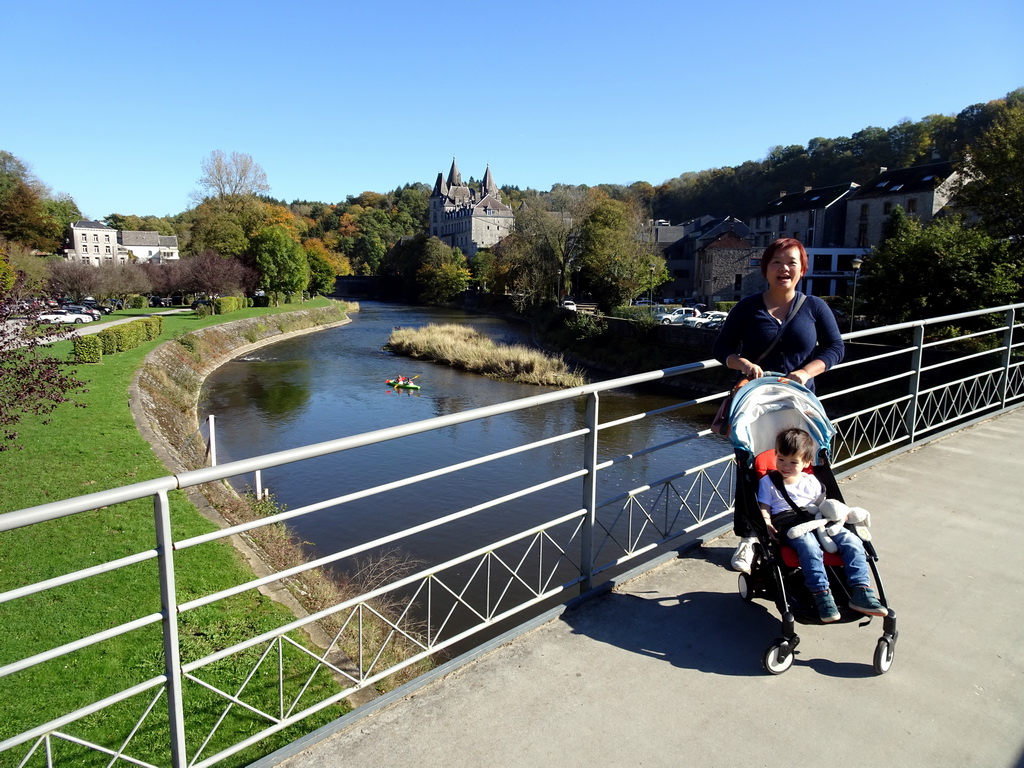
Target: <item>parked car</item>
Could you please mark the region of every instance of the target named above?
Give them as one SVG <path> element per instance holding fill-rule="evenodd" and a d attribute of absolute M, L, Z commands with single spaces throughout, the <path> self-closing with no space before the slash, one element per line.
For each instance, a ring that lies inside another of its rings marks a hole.
<path fill-rule="evenodd" d="M 102 314 L 100 310 L 84 305 L 65 304 L 61 308 L 68 312 L 80 314 L 87 314 L 94 320 L 101 320 Z"/>
<path fill-rule="evenodd" d="M 151 296 L 149 301 L 150 307 L 172 307 L 172 301 L 170 297 L 165 297 Z"/>
<path fill-rule="evenodd" d="M 37 318 L 39 322 L 54 323 L 71 323 L 80 324 L 94 321 L 93 317 L 88 314 L 77 313 L 68 311 L 65 309 L 53 309 L 40 314 Z"/>
<path fill-rule="evenodd" d="M 86 307 L 95 309 L 104 314 L 109 314 L 113 311 L 112 307 L 101 304 L 93 298 L 87 297 L 81 301 L 81 305 Z"/>
<path fill-rule="evenodd" d="M 667 325 L 670 324 L 681 324 L 686 317 L 700 316 L 700 311 L 692 307 L 679 307 L 668 312 L 660 312 L 655 315 L 655 319 L 658 323 Z"/>
<path fill-rule="evenodd" d="M 713 310 L 704 314 L 707 320 L 702 327 L 710 329 L 715 329 L 720 328 L 728 314 L 721 311 Z"/>
<path fill-rule="evenodd" d="M 571 300 L 563 300 L 561 307 L 566 310 L 573 311 L 577 311 L 577 306 L 575 302 Z"/>
<path fill-rule="evenodd" d="M 655 304 L 651 300 L 644 298 L 634 300 L 633 305 L 636 306 L 652 306 Z"/>

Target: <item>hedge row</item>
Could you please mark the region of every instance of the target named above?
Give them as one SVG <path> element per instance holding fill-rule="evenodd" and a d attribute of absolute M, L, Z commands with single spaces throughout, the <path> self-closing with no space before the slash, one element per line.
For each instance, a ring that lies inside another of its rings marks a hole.
<path fill-rule="evenodd" d="M 163 317 L 154 316 L 139 319 L 128 323 L 113 325 L 94 335 L 76 336 L 72 343 L 76 361 L 80 363 L 101 363 L 104 354 L 108 355 L 133 349 L 144 342 L 157 339 L 163 331 Z"/>

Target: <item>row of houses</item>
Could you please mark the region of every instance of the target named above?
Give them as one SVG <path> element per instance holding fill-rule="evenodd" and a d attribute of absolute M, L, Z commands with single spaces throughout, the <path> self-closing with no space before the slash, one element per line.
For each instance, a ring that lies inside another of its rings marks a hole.
<path fill-rule="evenodd" d="M 652 222 L 648 230 L 651 241 L 665 259 L 673 282 L 662 286 L 662 296 L 671 299 L 693 299 L 708 303 L 735 300 L 764 288 L 759 258 L 765 246 L 778 238 L 791 237 L 804 243 L 809 255 L 809 268 L 801 290 L 814 295 L 848 295 L 859 263 L 883 239 L 885 228 L 897 205 L 909 216 L 927 222 L 948 208 L 959 178 L 948 160 L 899 169 L 882 168 L 864 187 L 854 183 L 818 188 L 806 187 L 799 193 L 782 192 L 746 222 L 730 216 L 718 217 L 705 216 L 674 227 L 666 222 Z"/>
<path fill-rule="evenodd" d="M 134 231 L 114 229 L 98 221 L 79 220 L 70 225 L 63 256 L 68 260 L 98 266 L 106 264 L 123 264 L 133 261 L 140 263 L 164 263 L 178 260 L 180 256 L 177 237 L 164 235 L 154 231 Z"/>

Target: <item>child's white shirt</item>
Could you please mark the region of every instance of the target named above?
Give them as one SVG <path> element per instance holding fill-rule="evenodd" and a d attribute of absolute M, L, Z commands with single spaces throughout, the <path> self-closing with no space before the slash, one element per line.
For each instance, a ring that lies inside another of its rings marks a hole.
<path fill-rule="evenodd" d="M 786 492 L 796 505 L 802 507 L 812 503 L 818 499 L 824 491 L 822 484 L 815 476 L 809 473 L 803 473 L 795 484 L 785 484 Z M 773 483 L 771 477 L 767 474 L 760 479 L 757 495 L 757 501 L 768 506 L 772 516 L 776 515 L 782 512 L 790 511 L 792 508 Z"/>

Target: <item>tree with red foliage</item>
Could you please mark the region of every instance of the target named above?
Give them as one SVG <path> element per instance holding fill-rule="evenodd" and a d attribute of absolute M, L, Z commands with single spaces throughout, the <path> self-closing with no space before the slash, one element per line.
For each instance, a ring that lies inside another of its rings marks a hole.
<path fill-rule="evenodd" d="M 42 310 L 42 306 L 33 306 L 33 297 L 23 295 L 23 279 L 9 264 L 8 252 L 10 245 L 0 240 L 0 268 L 10 279 L 0 281 L 0 452 L 11 449 L 18 438 L 17 426 L 24 415 L 47 415 L 62 403 L 73 402 L 71 394 L 86 392 L 84 382 L 77 380 L 69 370 L 71 363 L 52 354 L 52 343 L 72 337 L 75 333 L 71 326 L 40 323 L 37 319 Z"/>

